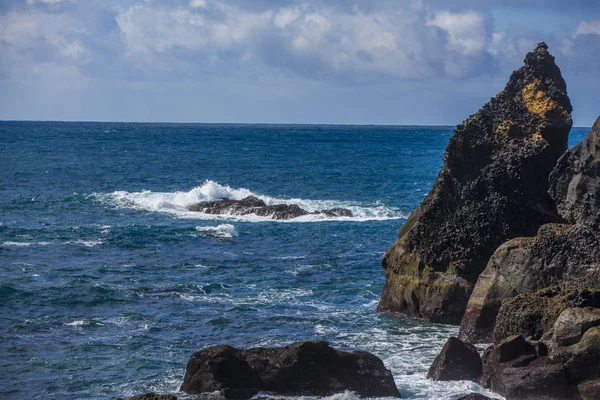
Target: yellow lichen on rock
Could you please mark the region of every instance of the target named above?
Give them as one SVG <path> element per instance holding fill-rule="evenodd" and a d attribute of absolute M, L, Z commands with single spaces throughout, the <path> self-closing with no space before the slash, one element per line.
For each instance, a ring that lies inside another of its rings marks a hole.
<path fill-rule="evenodd" d="M 538 81 L 534 81 L 523 88 L 521 94 L 525 105 L 528 111 L 544 117 L 547 112 L 559 106 L 557 102 L 553 100 L 544 92 L 538 89 Z"/>

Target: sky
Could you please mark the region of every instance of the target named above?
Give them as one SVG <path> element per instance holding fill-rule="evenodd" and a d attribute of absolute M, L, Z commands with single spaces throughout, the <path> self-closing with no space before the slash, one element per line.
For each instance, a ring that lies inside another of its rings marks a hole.
<path fill-rule="evenodd" d="M 53 120 L 171 122 L 456 125 L 463 121 L 503 88 L 511 72 L 521 66 L 526 53 L 545 40 L 563 74 L 574 109 L 574 126 L 591 126 L 600 113 L 600 0 L 171 0 L 0 0 L 0 120 Z"/>

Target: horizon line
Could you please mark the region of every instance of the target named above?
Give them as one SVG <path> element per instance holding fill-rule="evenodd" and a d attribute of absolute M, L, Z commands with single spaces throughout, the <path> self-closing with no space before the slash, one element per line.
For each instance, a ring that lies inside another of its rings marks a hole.
<path fill-rule="evenodd" d="M 350 126 L 393 127 L 436 127 L 451 128 L 461 124 L 454 125 L 436 124 L 431 125 L 423 124 L 388 124 L 366 123 L 300 123 L 284 122 L 280 123 L 274 122 L 184 122 L 162 121 L 113 121 L 91 120 L 38 120 L 0 119 L 0 123 L 11 122 L 24 122 L 33 123 L 37 122 L 46 123 L 94 123 L 123 124 L 154 124 L 205 125 L 253 125 L 294 126 Z M 577 126 L 573 125 L 571 128 L 591 128 L 591 126 Z"/>

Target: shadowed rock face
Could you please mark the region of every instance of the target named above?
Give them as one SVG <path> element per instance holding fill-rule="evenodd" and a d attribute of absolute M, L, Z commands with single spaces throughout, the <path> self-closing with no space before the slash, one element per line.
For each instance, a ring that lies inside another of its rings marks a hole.
<path fill-rule="evenodd" d="M 267 216 L 274 219 L 283 220 L 296 218 L 304 215 L 315 214 L 322 214 L 332 217 L 352 217 L 352 213 L 349 209 L 337 208 L 313 212 L 311 213 L 293 204 L 287 204 L 267 205 L 264 201 L 253 196 L 249 196 L 241 200 L 223 199 L 215 201 L 202 202 L 189 206 L 187 210 L 209 214 L 230 215 L 248 215 Z"/>
<path fill-rule="evenodd" d="M 260 391 L 271 391 L 282 395 L 305 396 L 328 396 L 348 390 L 355 392 L 362 397 L 400 397 L 392 375 L 380 359 L 369 353 L 360 351 L 348 352 L 337 351 L 322 341 L 297 342 L 282 348 L 256 348 L 245 350 L 240 350 L 224 345 L 209 348 L 196 353 L 189 359 L 181 391 L 192 394 L 220 391 L 223 396 L 230 399 L 248 399 Z"/>
<path fill-rule="evenodd" d="M 476 380 L 482 373 L 482 366 L 481 359 L 475 347 L 471 344 L 464 343 L 456 338 L 450 337 L 442 348 L 441 352 L 435 359 L 428 372 L 427 378 L 439 381 L 460 380 Z"/>
<path fill-rule="evenodd" d="M 525 57 L 525 65 L 512 74 L 504 90 L 455 129 L 445 153 L 444 164 L 429 194 L 421 205 L 409 218 L 399 232 L 399 239 L 387 252 L 383 260 L 387 282 L 377 311 L 392 311 L 437 322 L 459 324 L 474 284 L 496 248 L 505 241 L 518 236 L 532 236 L 542 224 L 559 220 L 548 194 L 548 177 L 560 156 L 566 151 L 568 134 L 572 124 L 571 105 L 566 93 L 566 85 L 546 46 L 542 43 Z"/>
<path fill-rule="evenodd" d="M 590 132 L 583 141 L 561 157 L 550 177 L 550 194 L 557 204 L 558 211 L 563 218 L 570 222 L 589 226 L 596 229 L 600 228 L 600 116 Z"/>

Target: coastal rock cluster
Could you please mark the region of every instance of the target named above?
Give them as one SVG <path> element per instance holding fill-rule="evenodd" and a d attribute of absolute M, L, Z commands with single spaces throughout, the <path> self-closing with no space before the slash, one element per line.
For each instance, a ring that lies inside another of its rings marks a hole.
<path fill-rule="evenodd" d="M 307 211 L 294 204 L 282 204 L 268 205 L 262 200 L 254 196 L 249 196 L 241 200 L 227 199 L 227 198 L 214 201 L 208 201 L 200 202 L 187 207 L 189 211 L 200 212 L 207 214 L 222 215 L 253 215 L 267 217 L 278 220 L 286 220 L 296 218 L 307 215 L 315 215 L 319 214 L 331 217 L 352 217 L 353 215 L 350 210 L 343 208 L 337 208 L 312 212 Z"/>
<path fill-rule="evenodd" d="M 377 310 L 398 312 L 436 322 L 460 324 L 459 338 L 450 338 L 431 367 L 428 377 L 438 380 L 471 379 L 509 399 L 600 399 L 600 117 L 582 143 L 567 151 L 567 139 L 571 124 L 571 106 L 561 74 L 545 44 L 541 43 L 525 59 L 525 65 L 512 74 L 504 90 L 456 129 L 447 147 L 443 166 L 428 196 L 400 230 L 398 239 L 382 259 L 387 281 Z M 481 358 L 473 343 L 491 343 Z"/>

